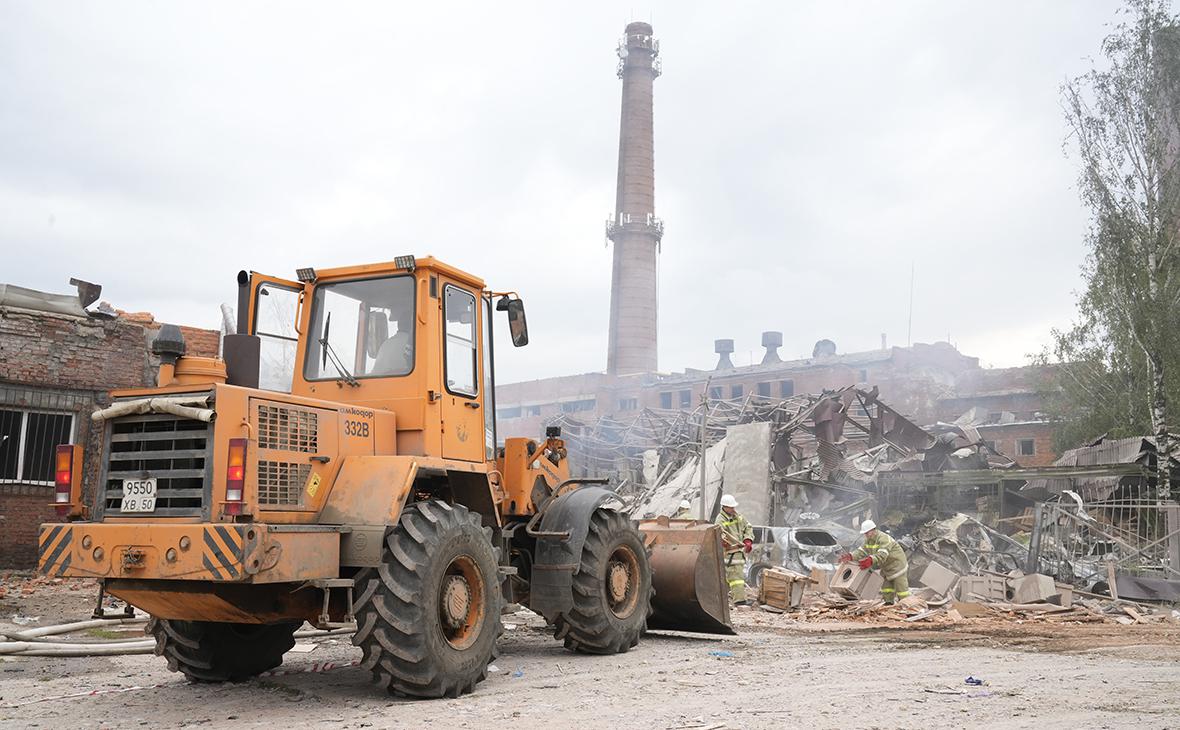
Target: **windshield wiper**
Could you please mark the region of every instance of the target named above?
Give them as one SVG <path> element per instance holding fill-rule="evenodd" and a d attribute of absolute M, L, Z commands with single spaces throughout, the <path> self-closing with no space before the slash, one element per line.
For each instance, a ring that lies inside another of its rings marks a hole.
<path fill-rule="evenodd" d="M 326 369 L 327 363 L 330 356 L 333 365 L 343 377 L 337 379 L 338 386 L 341 380 L 353 387 L 359 387 L 360 383 L 348 370 L 343 364 L 341 359 L 336 352 L 328 340 L 330 328 L 331 313 L 329 312 L 326 318 L 322 336 L 318 341 L 322 349 L 322 357 L 321 370 Z"/>

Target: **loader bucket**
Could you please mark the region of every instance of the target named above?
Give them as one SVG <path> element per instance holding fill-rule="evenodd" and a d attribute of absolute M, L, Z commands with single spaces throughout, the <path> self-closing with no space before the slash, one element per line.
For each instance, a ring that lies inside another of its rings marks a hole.
<path fill-rule="evenodd" d="M 728 584 L 725 578 L 719 526 L 688 520 L 671 520 L 665 517 L 640 521 L 639 528 L 651 551 L 650 560 L 654 593 L 648 628 L 718 634 L 735 634 L 731 624 Z"/>

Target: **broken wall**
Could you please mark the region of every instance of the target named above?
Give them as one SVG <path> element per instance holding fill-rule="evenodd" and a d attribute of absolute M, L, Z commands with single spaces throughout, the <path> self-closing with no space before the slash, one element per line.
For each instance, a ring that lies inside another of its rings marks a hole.
<path fill-rule="evenodd" d="M 756 422 L 728 427 L 726 434 L 726 456 L 723 466 L 723 488 L 725 493 L 732 494 L 739 502 L 739 512 L 751 523 L 757 525 L 770 525 L 771 422 Z"/>

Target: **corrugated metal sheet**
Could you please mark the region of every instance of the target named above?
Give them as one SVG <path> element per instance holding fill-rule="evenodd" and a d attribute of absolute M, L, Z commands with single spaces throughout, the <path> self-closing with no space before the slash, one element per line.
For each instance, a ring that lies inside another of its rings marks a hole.
<path fill-rule="evenodd" d="M 1068 450 L 1054 462 L 1054 466 L 1090 466 L 1106 464 L 1127 464 L 1138 463 L 1147 467 L 1155 452 L 1154 440 L 1146 437 L 1130 437 L 1121 439 L 1104 440 L 1100 444 Z M 1041 479 L 1032 480 L 1024 487 L 1024 491 L 1043 489 L 1054 495 L 1066 490 L 1076 491 L 1086 502 L 1106 500 L 1122 485 L 1127 486 L 1141 485 L 1141 477 L 1094 476 L 1090 477 Z"/>

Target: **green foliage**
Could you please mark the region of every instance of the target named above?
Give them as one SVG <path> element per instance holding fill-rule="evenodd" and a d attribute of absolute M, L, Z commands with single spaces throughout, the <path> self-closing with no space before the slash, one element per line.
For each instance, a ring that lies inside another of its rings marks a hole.
<path fill-rule="evenodd" d="M 1154 433 L 1168 447 L 1169 403 L 1180 402 L 1180 198 L 1180 30 L 1166 0 L 1128 0 L 1124 19 L 1103 42 L 1104 68 L 1094 68 L 1063 87 L 1064 108 L 1071 133 L 1068 146 L 1079 159 L 1079 191 L 1092 216 L 1083 271 L 1086 285 L 1078 300 L 1078 317 L 1071 329 L 1054 332 L 1054 344 L 1039 360 L 1056 364 L 1056 389 L 1047 395 L 1049 412 L 1060 420 L 1059 447 L 1073 447 L 1106 433 L 1114 437 Z"/>

